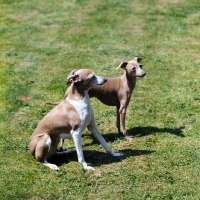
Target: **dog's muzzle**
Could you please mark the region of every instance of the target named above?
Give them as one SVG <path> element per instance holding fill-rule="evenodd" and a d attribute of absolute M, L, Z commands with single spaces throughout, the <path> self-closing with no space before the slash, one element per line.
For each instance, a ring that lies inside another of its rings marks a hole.
<path fill-rule="evenodd" d="M 147 74 L 144 72 L 144 75 L 143 73 L 141 77 L 143 77 Z"/>
<path fill-rule="evenodd" d="M 104 78 L 104 83 L 107 82 L 107 78 Z"/>
<path fill-rule="evenodd" d="M 96 76 L 96 79 L 97 85 L 101 85 L 105 83 L 107 80 L 107 78 L 99 76 Z"/>

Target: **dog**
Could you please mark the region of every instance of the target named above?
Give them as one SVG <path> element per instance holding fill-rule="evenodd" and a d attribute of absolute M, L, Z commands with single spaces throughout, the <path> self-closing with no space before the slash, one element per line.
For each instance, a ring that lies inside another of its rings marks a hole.
<path fill-rule="evenodd" d="M 82 69 L 78 70 L 72 70 L 67 79 L 67 84 L 72 84 L 68 89 L 68 93 L 67 97 L 63 100 L 46 115 L 39 123 L 32 135 L 30 145 L 30 151 L 33 156 L 40 162 L 54 170 L 59 170 L 58 166 L 47 161 L 52 155 L 57 154 L 66 154 L 72 151 L 70 150 L 61 152 L 57 152 L 57 146 L 61 138 L 65 139 L 68 138 L 73 138 L 78 158 L 78 162 L 82 164 L 83 168 L 87 170 L 94 170 L 94 167 L 88 166 L 85 161 L 82 148 L 81 137 L 83 130 L 87 127 L 88 129 L 101 144 L 105 148 L 106 152 L 111 154 L 113 156 L 122 156 L 123 154 L 112 151 L 98 130 L 95 122 L 94 113 L 89 100 L 88 90 L 93 87 L 104 84 L 107 80 L 106 78 L 96 75 L 91 71 L 87 69 Z"/>
<path fill-rule="evenodd" d="M 120 122 L 121 120 L 122 131 L 123 135 L 129 140 L 131 141 L 132 139 L 128 134 L 125 127 L 125 120 L 127 108 L 129 104 L 131 97 L 131 95 L 135 87 L 136 83 L 136 78 L 139 77 L 143 77 L 147 74 L 142 70 L 142 66 L 140 62 L 142 59 L 138 57 L 135 57 L 134 59 L 128 62 L 123 62 L 117 67 L 124 69 L 124 73 L 121 77 L 113 78 L 107 78 L 107 82 L 105 84 L 101 85 L 98 86 L 89 90 L 89 94 L 90 98 L 95 97 L 100 100 L 103 104 L 110 106 L 116 106 L 116 125 L 119 134 L 121 133 L 120 128 Z"/>

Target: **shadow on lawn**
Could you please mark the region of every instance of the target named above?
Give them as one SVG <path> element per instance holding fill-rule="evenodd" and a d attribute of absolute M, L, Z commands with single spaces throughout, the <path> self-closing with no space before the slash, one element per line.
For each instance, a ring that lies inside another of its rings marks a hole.
<path fill-rule="evenodd" d="M 145 155 L 153 153 L 155 151 L 146 150 L 142 150 L 126 149 L 119 151 L 124 154 L 123 156 L 119 157 L 114 157 L 104 152 L 100 152 L 95 150 L 84 150 L 84 148 L 83 147 L 84 154 L 85 159 L 87 163 L 91 163 L 92 166 L 99 166 L 103 164 L 107 164 L 119 162 L 129 157 Z M 136 128 L 129 129 L 128 132 L 130 136 L 137 137 L 142 137 L 148 135 L 150 135 L 156 133 L 169 133 L 175 135 L 179 137 L 185 137 L 182 130 L 185 127 L 173 128 L 167 128 L 147 127 L 134 127 Z M 59 166 L 63 164 L 67 164 L 67 163 L 72 161 L 76 161 L 78 162 L 76 151 L 66 155 L 54 156 L 51 158 L 50 162 L 55 163 Z M 108 134 L 103 134 L 104 139 L 108 142 L 113 142 L 118 138 L 124 138 L 124 136 L 116 133 L 110 133 Z M 87 144 L 82 145 L 84 146 L 89 146 L 93 144 L 99 144 L 99 142 L 94 138 L 93 138 L 92 142 Z M 83 134 L 83 137 L 87 137 L 91 134 Z"/>
<path fill-rule="evenodd" d="M 183 133 L 182 129 L 184 129 L 183 125 L 182 127 L 176 128 L 170 128 L 164 127 L 166 128 L 149 127 L 136 127 L 128 130 L 128 132 L 131 136 L 135 136 L 140 137 L 153 134 L 156 133 L 166 133 L 164 132 L 168 133 L 181 137 L 185 137 L 185 135 Z"/>
<path fill-rule="evenodd" d="M 157 133 L 169 133 L 175 135 L 179 137 L 185 137 L 185 135 L 183 133 L 182 129 L 184 129 L 184 127 L 174 128 L 170 128 L 164 127 L 166 128 L 150 127 L 136 127 L 128 130 L 129 135 L 133 137 L 141 137 L 154 134 Z M 102 132 L 102 134 L 104 138 L 107 142 L 113 142 L 118 138 L 123 138 L 125 137 L 121 134 L 113 133 L 103 134 Z M 97 144 L 99 142 L 94 138 L 92 143 L 83 145 L 86 146 L 93 144 Z M 83 137 L 89 136 L 89 134 L 83 134 Z"/>
<path fill-rule="evenodd" d="M 120 162 L 125 159 L 129 157 L 145 155 L 151 154 L 152 153 L 156 151 L 144 150 L 125 149 L 121 151 L 119 151 L 125 155 L 118 157 L 114 157 L 111 155 L 105 152 L 101 152 L 94 150 L 89 150 L 83 151 L 85 160 L 87 163 L 92 165 L 93 166 L 100 166 L 104 164 L 108 164 Z M 76 161 L 78 162 L 76 151 L 72 151 L 74 152 L 64 155 L 57 155 L 52 157 L 49 161 L 52 163 L 54 163 L 59 166 L 66 164 L 72 161 Z"/>

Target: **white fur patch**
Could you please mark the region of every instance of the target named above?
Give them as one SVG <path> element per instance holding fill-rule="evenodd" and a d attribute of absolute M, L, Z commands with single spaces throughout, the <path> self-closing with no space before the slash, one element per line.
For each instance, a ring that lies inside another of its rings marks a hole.
<path fill-rule="evenodd" d="M 50 136 L 46 142 L 46 143 L 50 148 L 51 143 L 51 139 Z"/>
<path fill-rule="evenodd" d="M 60 138 L 67 139 L 71 139 L 72 138 L 71 134 L 63 133 L 61 135 L 60 133 Z"/>
<path fill-rule="evenodd" d="M 93 85 L 96 85 L 102 84 L 106 81 L 105 80 L 103 77 L 95 75 L 96 77 L 96 84 Z"/>
<path fill-rule="evenodd" d="M 81 100 L 75 101 L 77 100 L 72 100 L 68 99 L 68 97 L 65 99 L 68 100 L 70 104 L 74 106 L 75 109 L 79 115 L 81 122 L 80 128 L 83 130 L 88 126 L 91 120 L 92 114 L 93 113 L 92 109 L 90 105 L 89 96 L 87 91 L 84 91 L 85 95 L 85 97 Z"/>

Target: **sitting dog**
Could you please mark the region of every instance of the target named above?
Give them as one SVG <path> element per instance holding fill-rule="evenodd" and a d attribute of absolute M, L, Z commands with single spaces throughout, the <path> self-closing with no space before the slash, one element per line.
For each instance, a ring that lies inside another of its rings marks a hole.
<path fill-rule="evenodd" d="M 75 146 L 77 152 L 78 160 L 82 165 L 84 169 L 94 170 L 94 167 L 88 166 L 84 159 L 81 141 L 81 137 L 83 130 L 87 127 L 89 131 L 93 133 L 97 140 L 101 143 L 105 150 L 113 156 L 122 156 L 122 154 L 113 152 L 109 147 L 100 133 L 96 126 L 94 115 L 89 99 L 88 90 L 94 86 L 95 87 L 98 85 L 104 84 L 107 80 L 106 78 L 98 76 L 89 70 L 85 69 L 78 70 L 74 70 L 69 74 L 67 84 L 72 84 L 68 89 L 68 93 L 67 97 L 63 100 L 44 117 L 39 123 L 32 135 L 30 145 L 30 152 L 36 159 L 44 164 L 54 170 L 59 170 L 58 166 L 50 163 L 46 160 L 52 155 L 57 154 L 69 153 L 70 151 L 57 152 L 57 146 L 61 138 L 65 139 L 68 138 L 73 138 Z"/>

